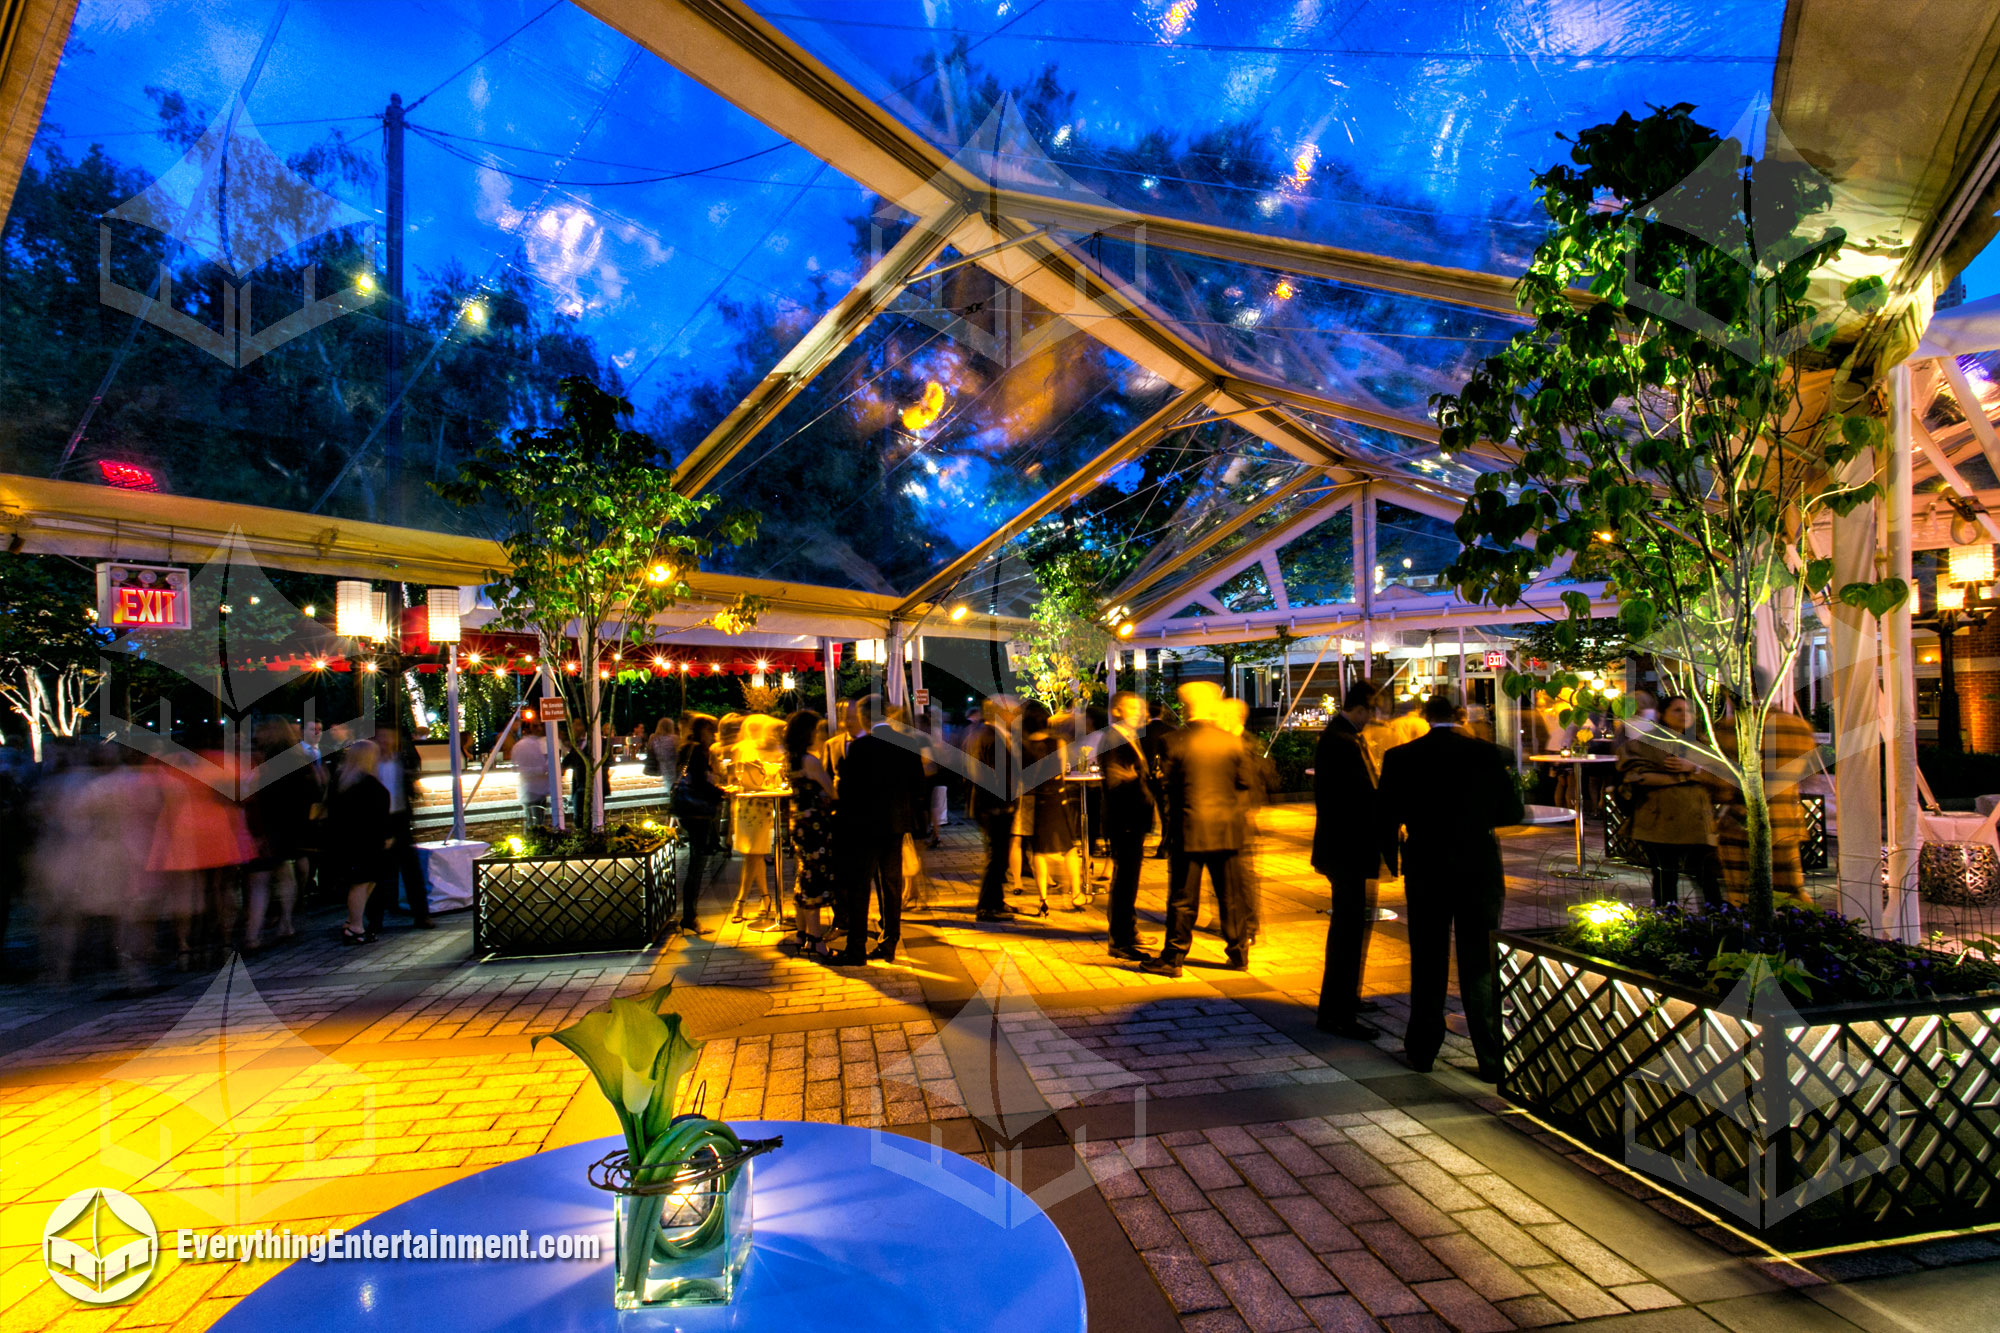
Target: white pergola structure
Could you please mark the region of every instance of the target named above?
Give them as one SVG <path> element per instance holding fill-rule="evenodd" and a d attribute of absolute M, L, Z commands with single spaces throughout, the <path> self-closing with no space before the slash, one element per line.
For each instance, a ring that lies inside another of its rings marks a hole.
<path fill-rule="evenodd" d="M 1517 314 L 1511 277 L 1378 254 L 1365 231 L 1338 245 L 1116 205 L 1042 162 L 1031 176 L 1016 161 L 1026 137 L 1001 117 L 950 152 L 914 129 L 745 0 L 576 0 L 580 8 L 917 220 L 677 466 L 676 485 L 700 493 L 918 279 L 968 263 L 1170 386 L 1162 405 L 911 591 L 892 595 L 790 585 L 774 590 L 781 613 L 829 617 L 819 633 L 885 638 L 891 662 L 917 633 L 1011 633 L 999 597 L 985 597 L 984 615 L 941 623 L 972 588 L 991 593 L 1020 572 L 1008 566 L 1008 544 L 1135 459 L 1199 424 L 1226 420 L 1293 465 L 1252 495 L 1194 506 L 1104 604 L 1124 608 L 1132 647 L 1191 646 L 1289 634 L 1372 642 L 1377 630 L 1452 630 L 1555 614 L 1561 591 L 1582 591 L 1604 610 L 1603 590 L 1550 568 L 1520 607 L 1502 611 L 1377 575 L 1383 505 L 1447 523 L 1460 513 L 1475 473 L 1507 465 L 1498 448 L 1441 459 L 1435 428 L 1364 394 L 1223 361 L 1144 289 L 1091 258 L 1090 245 L 1107 240 L 1511 320 Z M 1956 465 L 1976 449 L 2000 472 L 2000 441 L 1949 355 L 1934 364 L 1968 409 L 1964 428 L 1928 434 L 1916 414 L 1933 371 L 1903 364 L 1946 281 L 1993 235 L 2000 194 L 2000 30 L 1983 11 L 1867 0 L 1793 0 L 1782 6 L 1769 112 L 1800 152 L 1836 178 L 1832 223 L 1865 240 L 1842 260 L 1842 276 L 1886 278 L 1893 298 L 1880 316 L 1840 334 L 1865 382 L 1886 373 L 1894 387 L 1892 447 L 1856 465 L 1888 482 L 1888 499 L 1833 524 L 1826 535 L 1843 581 L 1909 572 L 1912 549 L 1938 544 L 1946 523 L 1916 514 L 1913 487 L 1933 472 L 1967 495 Z M 1915 850 L 1914 710 L 1907 611 L 1880 632 L 1859 613 L 1831 607 L 1833 693 L 1842 737 L 1843 884 L 1857 913 L 1907 931 L 1904 909 L 1876 902 L 1876 737 L 1889 741 L 1891 884 L 1908 883 Z M 357 574 L 424 569 L 426 581 L 473 582 L 489 553 L 441 546 L 437 535 L 192 501 L 195 528 L 237 527 L 252 554 L 280 568 L 341 568 Z M 179 541 L 156 499 L 18 477 L 0 480 L 0 522 L 29 550 L 102 555 Z M 0 0 L 0 215 L 4 217 L 74 12 L 75 0 Z M 1305 592 L 1286 567 L 1297 542 L 1347 542 L 1345 590 Z M 1402 442 L 1391 451 L 1340 429 L 1353 426 Z"/>

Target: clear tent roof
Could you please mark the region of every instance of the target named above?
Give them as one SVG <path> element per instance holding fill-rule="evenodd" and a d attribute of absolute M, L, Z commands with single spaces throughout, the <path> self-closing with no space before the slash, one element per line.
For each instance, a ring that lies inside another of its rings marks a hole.
<path fill-rule="evenodd" d="M 1122 229 L 1021 222 L 1043 255 L 1005 281 L 973 232 L 913 252 L 874 305 L 857 280 L 904 250 L 918 220 L 857 161 L 822 160 L 741 105 L 577 5 L 526 0 L 313 0 L 145 6 L 83 0 L 3 237 L 12 342 L 0 367 L 0 470 L 95 481 L 132 466 L 179 494 L 473 532 L 480 520 L 441 505 L 428 486 L 495 432 L 548 420 L 560 376 L 584 372 L 621 387 L 673 465 L 714 453 L 707 491 L 765 514 L 763 536 L 725 559 L 726 572 L 1025 613 L 1035 597 L 1027 551 L 1062 529 L 1101 555 L 1107 595 L 1239 611 L 1335 605 L 1354 596 L 1348 487 L 1372 478 L 1419 507 L 1455 504 L 1487 463 L 1437 454 L 1427 404 L 1521 326 L 1510 314 L 1327 277 L 1286 261 L 1295 241 L 1503 276 L 1516 272 L 1540 234 L 1529 175 L 1564 154 L 1558 133 L 1664 101 L 1690 100 L 1724 126 L 1770 89 L 1782 3 L 1257 4 L 769 0 L 757 12 L 973 178 L 999 190 L 1221 228 L 1259 258 L 1220 258 Z M 404 106 L 406 331 L 399 372 L 389 366 L 387 108 L 393 94 Z M 1450 525 L 1415 509 L 1379 528 L 1389 584 L 1413 593 L 1449 559 Z M 138 318 L 96 297 L 99 244 L 109 246 L 111 282 L 144 298 L 164 262 L 175 319 Z M 349 305 L 303 331 L 282 326 L 308 280 Z M 772 380 L 859 301 L 835 344 L 781 394 Z M 1163 331 L 1167 353 L 1147 358 L 1115 336 L 1135 317 Z M 1224 386 L 1146 431 L 1143 424 L 1196 380 Z M 1057 312 L 1049 252 L 1078 271 L 1076 301 Z M 728 441 L 723 423 L 762 395 L 751 429 Z"/>

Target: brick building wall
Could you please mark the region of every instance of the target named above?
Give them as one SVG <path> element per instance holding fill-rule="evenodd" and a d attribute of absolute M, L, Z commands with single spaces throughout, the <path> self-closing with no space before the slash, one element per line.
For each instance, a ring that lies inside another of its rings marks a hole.
<path fill-rule="evenodd" d="M 1962 630 L 1952 638 L 1961 728 L 1969 751 L 2000 754 L 2000 616 L 1993 616 L 1984 626 Z"/>

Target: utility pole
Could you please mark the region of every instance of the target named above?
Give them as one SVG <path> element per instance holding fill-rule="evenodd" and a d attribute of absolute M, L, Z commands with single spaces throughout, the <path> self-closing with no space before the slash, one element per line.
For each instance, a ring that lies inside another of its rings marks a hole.
<path fill-rule="evenodd" d="M 386 417 L 383 434 L 387 507 L 386 522 L 404 524 L 402 374 L 404 310 L 405 174 L 405 131 L 404 110 L 400 94 L 392 94 L 384 116 L 386 183 L 386 257 L 387 319 L 385 358 L 385 391 Z"/>

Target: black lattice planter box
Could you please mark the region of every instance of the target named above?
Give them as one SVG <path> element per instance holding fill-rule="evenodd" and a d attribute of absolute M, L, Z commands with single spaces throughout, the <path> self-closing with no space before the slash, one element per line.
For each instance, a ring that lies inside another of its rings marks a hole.
<path fill-rule="evenodd" d="M 677 843 L 670 842 L 643 856 L 592 858 L 483 858 L 475 863 L 474 955 L 563 953 L 642 949 L 660 939 L 672 917 L 678 880 Z"/>
<path fill-rule="evenodd" d="M 1725 1000 L 1553 944 L 1539 932 L 1498 932 L 1496 938 L 1504 1046 L 1501 1094 L 1554 1126 L 1775 1246 L 1797 1249 L 2000 1223 L 2000 994 L 1946 1000 L 1795 1007 L 1770 993 L 1751 1003 L 1741 991 Z"/>

